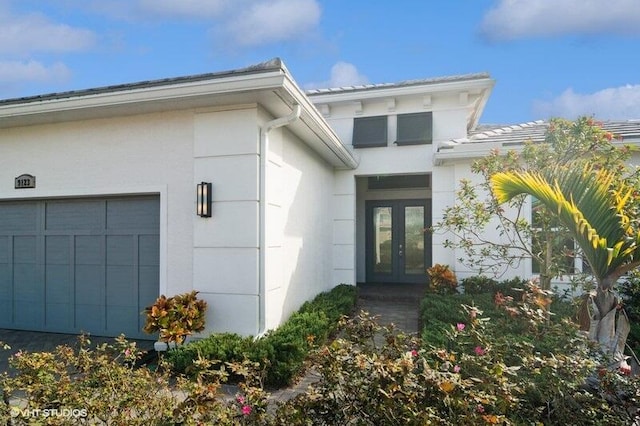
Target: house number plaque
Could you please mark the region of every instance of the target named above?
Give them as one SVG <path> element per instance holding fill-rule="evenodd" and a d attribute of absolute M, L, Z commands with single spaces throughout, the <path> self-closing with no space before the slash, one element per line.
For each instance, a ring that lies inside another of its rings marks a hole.
<path fill-rule="evenodd" d="M 36 180 L 35 176 L 28 174 L 23 174 L 15 178 L 15 189 L 19 189 L 34 188 L 36 187 Z"/>

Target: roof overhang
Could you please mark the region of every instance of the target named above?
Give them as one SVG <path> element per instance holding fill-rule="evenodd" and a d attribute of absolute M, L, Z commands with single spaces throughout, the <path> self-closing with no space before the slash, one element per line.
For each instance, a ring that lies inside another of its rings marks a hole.
<path fill-rule="evenodd" d="M 307 92 L 314 104 L 319 106 L 372 101 L 383 99 L 391 99 L 416 96 L 427 96 L 425 103 L 427 107 L 433 102 L 433 97 L 454 95 L 458 97 L 460 105 L 468 108 L 467 121 L 467 130 L 475 129 L 496 81 L 491 79 L 487 73 L 458 76 L 425 80 L 416 80 L 391 84 L 356 86 L 348 88 L 331 89 L 318 91 L 314 90 Z"/>
<path fill-rule="evenodd" d="M 441 166 L 449 164 L 470 162 L 488 156 L 492 151 L 496 151 L 505 153 L 511 151 L 521 152 L 527 141 L 523 140 L 522 142 L 476 142 L 446 147 L 441 147 L 433 156 L 433 164 L 437 166 Z M 640 138 L 629 138 L 622 141 L 613 141 L 612 144 L 619 147 L 628 146 L 640 147 Z"/>
<path fill-rule="evenodd" d="M 252 104 L 259 104 L 270 114 L 277 117 L 289 114 L 295 102 L 302 107 L 301 119 L 289 126 L 290 130 L 335 167 L 354 168 L 357 164 L 354 158 L 292 78 L 280 60 L 274 60 L 267 63 L 241 70 L 137 83 L 0 101 L 0 128 L 7 128 L 105 118 L 170 111 Z"/>

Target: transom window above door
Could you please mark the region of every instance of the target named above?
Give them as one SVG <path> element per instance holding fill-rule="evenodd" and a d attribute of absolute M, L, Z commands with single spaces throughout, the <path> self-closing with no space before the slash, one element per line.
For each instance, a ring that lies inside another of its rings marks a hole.
<path fill-rule="evenodd" d="M 394 117 L 396 126 L 396 139 L 394 143 L 399 146 L 422 144 L 432 144 L 432 112 L 421 112 L 417 113 L 400 114 Z M 354 148 L 384 147 L 388 146 L 388 138 L 389 116 L 372 116 L 370 117 L 358 117 L 354 118 L 352 144 Z"/>

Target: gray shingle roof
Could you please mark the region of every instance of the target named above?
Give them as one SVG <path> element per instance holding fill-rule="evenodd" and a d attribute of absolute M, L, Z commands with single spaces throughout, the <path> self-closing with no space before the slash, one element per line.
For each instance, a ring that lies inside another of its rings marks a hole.
<path fill-rule="evenodd" d="M 238 75 L 259 73 L 272 71 L 280 69 L 287 72 L 285 67 L 280 58 L 274 58 L 270 60 L 243 68 L 232 70 L 187 76 L 168 78 L 107 86 L 95 88 L 63 92 L 0 100 L 0 106 L 37 102 L 78 97 L 147 88 L 165 86 L 202 81 L 219 79 Z"/>
<path fill-rule="evenodd" d="M 346 93 L 382 89 L 404 87 L 414 86 L 466 81 L 486 79 L 491 77 L 488 73 L 484 72 L 482 73 L 477 73 L 458 75 L 438 77 L 427 79 L 408 80 L 395 83 L 372 84 L 319 89 L 312 89 L 305 91 L 308 96 L 325 94 Z"/>
<path fill-rule="evenodd" d="M 463 144 L 489 143 L 494 144 L 501 144 L 505 146 L 522 144 L 526 141 L 540 142 L 544 141 L 549 122 L 540 120 L 514 125 L 480 125 L 465 138 L 454 139 L 452 145 Z M 617 137 L 621 137 L 623 142 L 626 140 L 640 140 L 640 120 L 627 120 L 625 121 L 606 121 L 601 123 L 602 128 L 612 133 Z"/>

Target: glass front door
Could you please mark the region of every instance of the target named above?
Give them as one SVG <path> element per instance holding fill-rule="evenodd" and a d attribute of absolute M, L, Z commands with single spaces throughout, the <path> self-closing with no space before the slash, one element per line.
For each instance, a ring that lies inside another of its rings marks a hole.
<path fill-rule="evenodd" d="M 367 282 L 427 283 L 426 269 L 431 264 L 431 236 L 424 230 L 431 225 L 431 209 L 430 200 L 390 200 L 386 201 L 366 201 L 367 227 Z"/>

